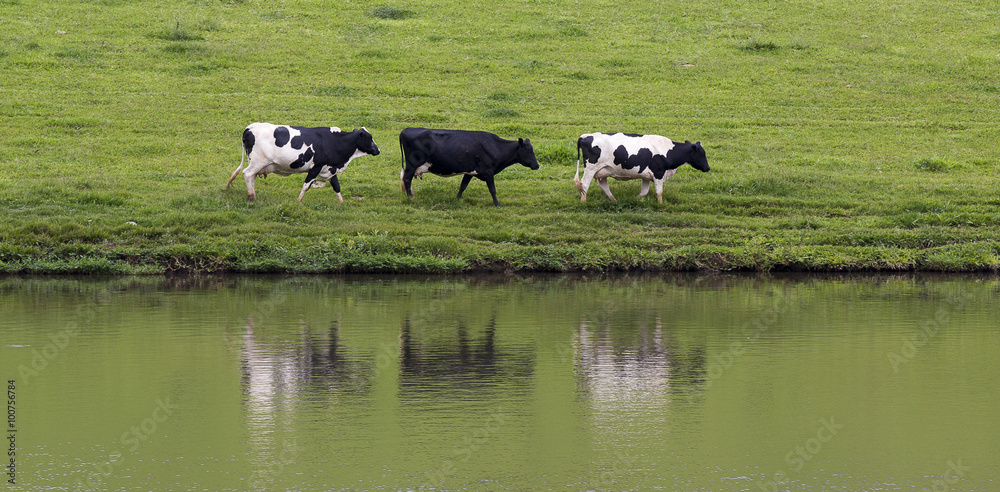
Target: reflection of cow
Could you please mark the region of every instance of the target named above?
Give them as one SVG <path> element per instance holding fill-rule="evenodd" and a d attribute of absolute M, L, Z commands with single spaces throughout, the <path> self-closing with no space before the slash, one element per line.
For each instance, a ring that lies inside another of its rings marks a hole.
<path fill-rule="evenodd" d="M 333 392 L 338 395 L 345 392 L 360 391 L 365 392 L 369 390 L 372 382 L 373 363 L 351 355 L 339 342 L 339 322 L 332 322 L 327 339 L 313 335 L 308 327 L 302 326 L 299 343 L 291 347 L 283 344 L 259 349 L 253 333 L 253 320 L 248 320 L 244 341 L 242 365 L 245 391 L 248 396 L 248 404 L 262 398 L 269 401 L 277 395 L 292 394 L 304 391 Z"/>
<path fill-rule="evenodd" d="M 574 339 L 577 373 L 583 385 L 594 400 L 595 405 L 602 403 L 616 403 L 621 400 L 634 401 L 647 400 L 651 402 L 662 399 L 671 385 L 671 356 L 662 332 L 661 320 L 657 318 L 652 333 L 644 324 L 639 327 L 637 344 L 623 347 L 612 342 L 609 327 L 604 325 L 595 335 L 589 331 L 586 322 L 582 321 Z"/>
<path fill-rule="evenodd" d="M 438 388 L 445 392 L 472 387 L 489 387 L 504 384 L 526 384 L 533 371 L 534 357 L 526 346 L 522 351 L 515 348 L 500 349 L 496 343 L 496 319 L 489 321 L 482 339 L 474 340 L 464 322 L 458 321 L 456 338 L 432 340 L 417 333 L 410 319 L 405 319 L 400 338 L 400 380 L 402 388 L 414 388 L 421 392 L 431 388 Z"/>
<path fill-rule="evenodd" d="M 638 328 L 638 340 L 631 338 L 626 344 L 621 340 L 613 340 L 611 326 L 605 323 L 592 331 L 583 319 L 574 335 L 575 367 L 583 401 L 589 402 L 588 428 L 593 429 L 595 444 L 604 450 L 606 456 L 613 456 L 604 466 L 614 468 L 634 468 L 631 443 L 658 441 L 664 437 L 650 434 L 651 430 L 667 428 L 666 420 L 672 418 L 670 393 L 675 383 L 671 366 L 672 357 L 658 317 L 652 330 L 643 323 Z"/>
<path fill-rule="evenodd" d="M 253 484 L 264 478 L 268 471 L 294 462 L 299 451 L 295 440 L 298 402 L 320 398 L 336 399 L 348 394 L 368 394 L 374 381 L 374 362 L 354 355 L 341 344 L 339 338 L 339 322 L 332 323 L 328 337 L 315 335 L 304 325 L 298 335 L 298 343 L 288 343 L 287 339 L 274 343 L 261 342 L 252 318 L 247 320 L 242 336 L 241 363 L 244 410 L 246 417 L 254 471 Z"/>

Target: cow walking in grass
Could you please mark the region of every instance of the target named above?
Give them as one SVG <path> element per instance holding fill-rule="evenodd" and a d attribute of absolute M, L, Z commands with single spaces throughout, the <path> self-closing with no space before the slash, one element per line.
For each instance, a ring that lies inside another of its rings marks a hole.
<path fill-rule="evenodd" d="M 499 207 L 493 176 L 517 162 L 534 170 L 540 168 L 528 139 L 505 140 L 489 132 L 453 130 L 437 130 L 422 128 L 407 128 L 399 134 L 402 157 L 401 184 L 404 194 L 413 197 L 411 185 L 414 176 L 419 177 L 426 172 L 441 176 L 464 175 L 457 195 L 459 199 L 474 176 L 487 183 L 495 206 Z"/>
<path fill-rule="evenodd" d="M 364 128 L 346 132 L 336 127 L 307 128 L 266 123 L 253 123 L 246 127 L 242 135 L 243 153 L 240 165 L 232 174 L 227 185 L 227 189 L 243 167 L 243 157 L 247 157 L 247 166 L 243 173 L 248 193 L 248 200 L 252 201 L 256 199 L 254 184 L 257 176 L 272 173 L 285 176 L 298 173 L 307 173 L 298 201 L 302 200 L 306 191 L 312 186 L 317 178 L 329 181 L 340 202 L 344 202 L 337 176 L 344 171 L 353 159 L 366 155 L 378 155 L 380 151 L 371 134 Z"/>
<path fill-rule="evenodd" d="M 574 182 L 581 194 L 581 201 L 586 201 L 587 193 L 592 181 L 596 179 L 599 186 L 612 201 L 617 201 L 610 191 L 607 178 L 622 180 L 643 179 L 639 199 L 648 194 L 650 181 L 654 184 L 658 202 L 662 204 L 662 193 L 663 183 L 673 175 L 680 166 L 687 164 L 703 172 L 709 172 L 709 167 L 705 151 L 700 142 L 676 143 L 665 137 L 657 135 L 642 135 L 618 133 L 589 133 L 580 136 L 577 143 L 578 151 L 578 161 Z M 580 179 L 580 161 L 582 155 L 584 165 L 583 179 Z"/>

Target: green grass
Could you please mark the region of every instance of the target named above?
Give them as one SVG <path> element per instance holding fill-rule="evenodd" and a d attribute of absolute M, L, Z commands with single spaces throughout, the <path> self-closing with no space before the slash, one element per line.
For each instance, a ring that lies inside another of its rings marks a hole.
<path fill-rule="evenodd" d="M 297 272 L 419 272 L 671 269 L 764 270 L 906 270 L 995 271 L 1000 267 L 999 92 L 995 76 L 1000 60 L 1000 16 L 989 2 L 925 2 L 918 8 L 880 2 L 823 1 L 799 6 L 710 1 L 693 10 L 686 4 L 610 1 L 565 5 L 557 0 L 532 0 L 509 5 L 411 0 L 395 5 L 300 2 L 183 2 L 171 7 L 148 2 L 20 0 L 3 5 L 0 93 L 0 212 L 0 272 L 153 273 L 172 271 Z M 346 202 L 340 204 L 328 189 L 313 190 L 296 203 L 303 176 L 258 179 L 258 203 L 247 203 L 241 179 L 227 192 L 224 183 L 239 162 L 241 129 L 252 121 L 370 129 L 383 154 L 356 160 L 340 178 Z M 398 133 L 407 126 L 477 129 L 532 141 L 542 168 L 511 167 L 496 179 L 502 209 L 495 209 L 484 184 L 476 179 L 457 201 L 459 179 L 430 176 L 414 181 L 414 201 L 400 192 Z M 652 195 L 638 201 L 639 181 L 610 183 L 619 203 L 610 203 L 594 185 L 583 204 L 573 183 L 578 135 L 595 131 L 652 133 L 704 143 L 713 171 L 704 174 L 685 166 L 666 183 L 662 206 Z"/>

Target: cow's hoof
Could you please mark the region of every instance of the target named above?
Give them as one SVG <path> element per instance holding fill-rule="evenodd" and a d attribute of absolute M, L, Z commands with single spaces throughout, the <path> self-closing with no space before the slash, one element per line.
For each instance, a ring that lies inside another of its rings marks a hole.
<path fill-rule="evenodd" d="M 341 193 L 337 193 L 337 198 L 340 203 L 343 203 L 344 201 L 343 197 L 342 197 Z"/>
<path fill-rule="evenodd" d="M 321 188 L 325 186 L 326 184 L 325 182 L 321 181 L 314 181 L 311 187 L 312 188 Z"/>

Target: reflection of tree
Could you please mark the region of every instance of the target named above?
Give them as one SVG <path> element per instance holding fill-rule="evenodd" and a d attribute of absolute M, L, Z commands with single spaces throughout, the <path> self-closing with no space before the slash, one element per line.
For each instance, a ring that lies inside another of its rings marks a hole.
<path fill-rule="evenodd" d="M 402 390 L 418 393 L 429 390 L 443 392 L 459 389 L 484 388 L 506 384 L 525 385 L 533 370 L 535 357 L 530 350 L 513 348 L 501 349 L 496 342 L 496 318 L 489 321 L 481 338 L 471 336 L 465 321 L 457 321 L 454 337 L 433 339 L 429 336 L 423 337 L 415 329 L 408 317 L 402 325 L 400 339 L 400 385 Z"/>

